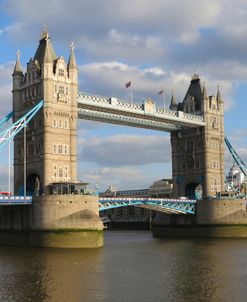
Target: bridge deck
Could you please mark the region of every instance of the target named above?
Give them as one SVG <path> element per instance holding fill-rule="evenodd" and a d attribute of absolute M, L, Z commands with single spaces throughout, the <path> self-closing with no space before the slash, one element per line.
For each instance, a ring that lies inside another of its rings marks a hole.
<path fill-rule="evenodd" d="M 13 206 L 18 205 L 31 205 L 32 203 L 32 197 L 28 196 L 0 196 L 0 206 L 11 205 Z"/>
<path fill-rule="evenodd" d="M 167 199 L 155 198 L 123 198 L 125 197 L 108 198 L 101 197 L 99 200 L 99 212 L 112 209 L 117 208 L 129 206 L 136 206 L 141 207 L 152 210 L 172 214 L 195 214 L 195 206 L 196 200 Z M 0 206 L 5 206 L 9 205 L 13 206 L 20 205 L 32 205 L 32 196 L 0 196 Z"/>
<path fill-rule="evenodd" d="M 179 130 L 183 128 L 187 128 L 205 126 L 205 123 L 201 115 L 190 114 L 179 111 L 167 110 L 156 108 L 155 103 L 151 101 L 145 101 L 143 105 L 133 104 L 127 102 L 113 97 L 109 98 L 101 96 L 92 95 L 82 92 L 77 95 L 78 105 L 78 117 L 82 119 L 94 120 L 104 122 L 129 126 L 169 132 Z"/>
<path fill-rule="evenodd" d="M 172 214 L 195 214 L 195 208 L 196 200 L 171 199 L 153 198 L 138 198 L 132 197 L 128 198 L 120 197 L 113 197 L 109 198 L 101 197 L 99 201 L 100 206 L 99 211 L 103 211 L 116 208 L 130 206 L 136 206 L 141 207 L 152 210 Z"/>

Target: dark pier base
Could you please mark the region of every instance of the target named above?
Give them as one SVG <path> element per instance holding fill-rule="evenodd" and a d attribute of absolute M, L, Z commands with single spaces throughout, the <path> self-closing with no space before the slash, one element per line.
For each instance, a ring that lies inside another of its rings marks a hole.
<path fill-rule="evenodd" d="M 196 207 L 196 215 L 171 215 L 160 213 L 157 214 L 152 224 L 153 236 L 158 238 L 171 237 L 201 237 L 224 238 L 247 238 L 247 221 L 246 200 L 216 200 L 206 200 L 198 201 Z"/>

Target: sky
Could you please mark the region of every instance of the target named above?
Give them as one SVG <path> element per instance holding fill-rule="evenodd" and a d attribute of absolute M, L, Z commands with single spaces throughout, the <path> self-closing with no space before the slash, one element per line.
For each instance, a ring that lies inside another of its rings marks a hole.
<path fill-rule="evenodd" d="M 247 0 L 172 0 L 103 0 L 69 0 L 0 0 L 0 118 L 7 114 L 11 109 L 12 104 L 11 93 L 12 80 L 11 76 L 16 58 L 16 51 L 20 48 L 22 67 L 34 56 L 44 24 L 48 29 L 53 45 L 58 56 L 62 55 L 67 61 L 69 54 L 69 46 L 73 40 L 75 46 L 75 53 L 79 71 L 79 90 L 104 96 L 115 96 L 126 100 L 130 100 L 130 90 L 125 88 L 125 83 L 132 80 L 133 98 L 134 103 L 142 103 L 144 99 L 150 97 L 155 101 L 157 106 L 163 107 L 163 100 L 157 93 L 164 88 L 166 106 L 168 107 L 173 89 L 178 102 L 182 100 L 190 83 L 191 75 L 196 72 L 206 84 L 209 94 L 215 94 L 218 83 L 225 103 L 225 133 L 232 143 L 243 160 L 247 163 L 247 129 L 246 125 L 247 101 Z M 166 133 L 78 120 L 78 179 L 100 184 L 100 190 L 105 190 L 110 184 L 119 189 L 130 189 L 147 188 L 155 180 L 171 177 L 171 153 L 169 133 Z M 8 161 L 8 148 L 0 149 L 0 189 L 7 189 Z M 233 162 L 228 151 L 225 151 L 225 165 L 226 173 Z"/>

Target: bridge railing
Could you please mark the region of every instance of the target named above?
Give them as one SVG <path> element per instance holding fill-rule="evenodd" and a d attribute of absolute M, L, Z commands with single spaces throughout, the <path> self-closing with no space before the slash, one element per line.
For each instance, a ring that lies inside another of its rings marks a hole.
<path fill-rule="evenodd" d="M 0 205 L 15 205 L 32 204 L 32 197 L 30 196 L 0 196 Z"/>
<path fill-rule="evenodd" d="M 185 113 L 181 111 L 168 110 L 164 109 L 156 108 L 155 103 L 154 104 L 152 112 L 146 111 L 145 106 L 128 102 L 114 97 L 106 97 L 95 95 L 90 94 L 82 92 L 79 92 L 77 97 L 78 101 L 78 104 L 82 103 L 84 104 L 101 107 L 107 108 L 118 109 L 122 111 L 126 111 L 135 113 L 144 114 L 148 113 L 149 114 L 154 115 L 161 118 L 167 118 L 176 119 L 178 118 L 185 121 L 198 123 L 204 125 L 204 119 L 202 115 Z"/>
<path fill-rule="evenodd" d="M 165 202 L 182 203 L 194 203 L 198 202 L 196 200 L 188 199 L 173 199 L 155 198 L 151 198 L 139 197 L 141 198 L 135 197 L 100 197 L 99 200 L 101 202 L 105 202 L 114 201 L 118 202 L 119 201 L 137 201 L 148 202 L 152 201 L 157 202 Z"/>

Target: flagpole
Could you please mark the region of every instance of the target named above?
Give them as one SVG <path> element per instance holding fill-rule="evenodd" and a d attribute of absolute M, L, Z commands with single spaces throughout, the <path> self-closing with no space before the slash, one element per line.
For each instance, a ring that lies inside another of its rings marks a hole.
<path fill-rule="evenodd" d="M 130 86 L 130 91 L 131 103 L 132 105 L 132 82 Z"/>
<path fill-rule="evenodd" d="M 163 93 L 163 97 L 164 107 L 164 112 L 165 110 L 165 90 Z"/>

